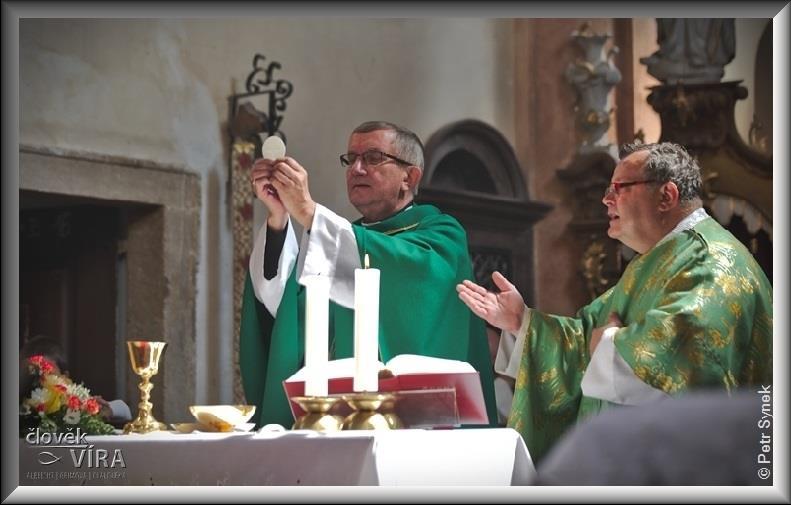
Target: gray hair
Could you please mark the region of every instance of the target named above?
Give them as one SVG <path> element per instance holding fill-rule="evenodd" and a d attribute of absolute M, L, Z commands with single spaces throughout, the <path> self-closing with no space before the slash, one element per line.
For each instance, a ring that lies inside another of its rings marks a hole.
<path fill-rule="evenodd" d="M 363 123 L 354 129 L 352 133 L 367 133 L 382 130 L 394 131 L 396 134 L 393 147 L 395 151 L 394 155 L 414 165 L 423 170 L 424 166 L 424 147 L 419 137 L 413 132 L 403 127 L 389 122 L 381 121 L 370 121 Z"/>
<path fill-rule="evenodd" d="M 368 133 L 381 130 L 393 131 L 396 133 L 393 148 L 395 152 L 391 154 L 419 168 L 422 172 L 424 168 L 424 149 L 423 144 L 418 136 L 412 131 L 393 123 L 382 121 L 369 121 L 361 124 L 354 129 L 352 134 L 359 133 Z M 417 184 L 412 190 L 413 195 L 417 197 L 418 189 Z"/>
<path fill-rule="evenodd" d="M 701 198 L 702 190 L 702 180 L 700 167 L 696 159 L 690 155 L 684 147 L 678 144 L 667 142 L 648 144 L 637 143 L 622 145 L 620 153 L 621 160 L 635 152 L 642 151 L 648 151 L 648 156 L 644 165 L 644 173 L 646 178 L 655 180 L 663 183 L 672 182 L 677 186 L 679 193 L 679 202 L 684 205 L 689 204 Z"/>

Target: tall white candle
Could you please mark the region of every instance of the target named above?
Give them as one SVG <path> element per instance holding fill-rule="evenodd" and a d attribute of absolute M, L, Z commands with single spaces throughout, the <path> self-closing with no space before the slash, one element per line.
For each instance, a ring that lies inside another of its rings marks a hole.
<path fill-rule="evenodd" d="M 355 269 L 354 322 L 355 370 L 353 388 L 355 392 L 378 392 L 378 339 L 380 270 L 372 268 Z M 365 262 L 367 267 L 368 258 L 366 254 Z"/>
<path fill-rule="evenodd" d="M 304 395 L 309 396 L 328 396 L 327 364 L 328 360 L 329 291 L 330 287 L 329 277 L 323 276 L 307 276 L 304 281 L 306 288 L 305 321 L 305 365 L 306 369 L 305 390 Z"/>

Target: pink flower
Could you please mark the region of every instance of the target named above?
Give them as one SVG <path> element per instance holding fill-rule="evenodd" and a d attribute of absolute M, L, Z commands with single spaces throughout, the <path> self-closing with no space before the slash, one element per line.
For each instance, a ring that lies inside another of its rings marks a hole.
<path fill-rule="evenodd" d="M 53 363 L 42 356 L 44 355 L 35 355 L 28 358 L 28 363 L 34 366 L 39 368 L 41 374 L 49 374 L 53 372 L 55 367 Z"/>
<path fill-rule="evenodd" d="M 90 396 L 90 391 L 81 384 L 74 384 L 69 377 L 56 372 L 57 367 L 41 355 L 37 355 L 28 358 L 28 365 L 31 372 L 40 379 L 40 387 L 33 389 L 29 397 L 24 400 L 20 406 L 20 415 L 27 417 L 31 422 L 43 427 L 46 422 L 46 429 L 58 431 L 65 429 L 73 429 L 74 425 L 79 425 L 90 434 L 106 434 L 112 432 L 112 427 L 100 419 L 101 406 L 97 397 Z"/>
<path fill-rule="evenodd" d="M 85 403 L 85 409 L 90 415 L 94 415 L 98 413 L 100 409 L 99 404 L 96 399 L 92 397 L 88 399 Z"/>
<path fill-rule="evenodd" d="M 68 398 L 67 405 L 68 409 L 75 410 L 79 410 L 81 406 L 81 402 L 79 398 L 76 396 L 72 395 Z"/>

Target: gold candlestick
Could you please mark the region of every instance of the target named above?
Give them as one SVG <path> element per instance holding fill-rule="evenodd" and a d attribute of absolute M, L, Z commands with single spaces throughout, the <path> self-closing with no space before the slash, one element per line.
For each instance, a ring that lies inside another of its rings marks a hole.
<path fill-rule="evenodd" d="M 375 430 L 379 429 L 386 430 L 403 428 L 403 424 L 394 411 L 395 395 L 387 393 L 357 393 L 341 396 L 355 412 L 344 418 L 343 430 Z"/>
<path fill-rule="evenodd" d="M 165 424 L 157 421 L 151 413 L 153 406 L 150 400 L 150 392 L 154 385 L 150 383 L 151 377 L 157 374 L 159 361 L 167 343 L 163 342 L 139 341 L 128 341 L 127 345 L 131 366 L 135 374 L 139 375 L 142 379 L 138 387 L 141 392 L 141 401 L 138 405 L 138 414 L 136 419 L 124 425 L 124 433 L 146 433 L 157 431 L 166 430 Z"/>
<path fill-rule="evenodd" d="M 326 432 L 333 431 L 340 431 L 343 420 L 343 417 L 328 414 L 329 410 L 340 400 L 336 397 L 302 396 L 301 397 L 291 397 L 306 413 L 297 420 L 292 428 L 293 430 L 304 429 Z"/>

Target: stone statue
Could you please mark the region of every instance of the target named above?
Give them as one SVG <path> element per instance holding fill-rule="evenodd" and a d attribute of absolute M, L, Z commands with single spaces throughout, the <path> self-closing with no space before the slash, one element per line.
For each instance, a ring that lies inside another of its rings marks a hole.
<path fill-rule="evenodd" d="M 658 51 L 648 57 L 641 58 L 641 63 L 645 64 L 649 73 L 665 84 L 683 83 L 688 84 L 715 83 L 720 81 L 724 73 L 724 66 L 734 59 L 735 53 L 735 23 L 733 18 L 697 19 L 657 19 L 657 42 L 660 46 Z"/>

